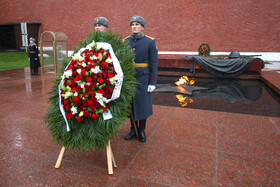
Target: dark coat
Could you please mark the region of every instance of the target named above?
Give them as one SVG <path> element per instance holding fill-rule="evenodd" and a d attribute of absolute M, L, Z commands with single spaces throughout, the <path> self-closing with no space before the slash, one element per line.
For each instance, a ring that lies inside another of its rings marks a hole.
<path fill-rule="evenodd" d="M 38 55 L 38 48 L 34 42 L 32 45 L 31 43 L 28 47 L 29 56 L 30 62 L 30 68 L 33 69 L 40 67 L 40 63 Z"/>
<path fill-rule="evenodd" d="M 140 120 L 148 118 L 149 116 L 153 114 L 151 93 L 147 92 L 148 88 L 148 85 L 156 85 L 157 78 L 158 60 L 158 51 L 156 45 L 155 39 L 152 38 L 144 34 L 143 37 L 139 39 L 135 39 L 130 36 L 125 39 L 134 51 L 135 53 L 135 64 L 140 63 L 149 63 L 149 67 L 136 67 L 135 69 L 136 73 L 135 77 L 139 84 L 137 87 L 137 91 L 135 96 L 132 102 L 132 109 L 134 114 L 135 120 Z"/>

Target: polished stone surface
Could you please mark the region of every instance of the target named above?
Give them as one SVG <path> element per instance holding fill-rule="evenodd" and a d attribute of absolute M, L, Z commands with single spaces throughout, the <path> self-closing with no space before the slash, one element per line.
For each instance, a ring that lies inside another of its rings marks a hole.
<path fill-rule="evenodd" d="M 30 76 L 29 68 L 10 71 L 0 71 L 0 175 L 0 186 L 161 186 L 280 186 L 280 116 L 273 116 L 269 115 L 238 113 L 238 111 L 230 112 L 226 109 L 222 110 L 211 110 L 194 108 L 159 105 L 154 105 L 154 114 L 148 119 L 146 132 L 147 140 L 144 144 L 135 139 L 128 141 L 123 139 L 130 127 L 128 118 L 119 133 L 119 138 L 112 140 L 112 148 L 117 164 L 113 175 L 108 176 L 106 153 L 99 151 L 83 152 L 66 150 L 60 169 L 54 168 L 61 147 L 54 142 L 43 120 L 46 112 L 47 102 L 50 95 L 54 74 L 48 73 L 37 76 Z M 280 77 L 274 77 L 273 80 L 280 80 Z"/>

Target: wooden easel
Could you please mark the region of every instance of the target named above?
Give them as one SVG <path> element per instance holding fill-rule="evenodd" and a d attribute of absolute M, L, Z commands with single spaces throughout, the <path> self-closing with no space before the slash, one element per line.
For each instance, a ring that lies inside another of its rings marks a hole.
<path fill-rule="evenodd" d="M 106 146 L 107 159 L 108 167 L 108 171 L 109 175 L 112 175 L 113 173 L 113 166 L 116 167 L 117 167 L 113 154 L 111 147 L 110 140 L 109 140 L 107 145 Z M 66 148 L 63 146 L 61 150 L 55 166 L 56 169 L 57 167 L 57 170 L 60 166 L 65 152 Z"/>

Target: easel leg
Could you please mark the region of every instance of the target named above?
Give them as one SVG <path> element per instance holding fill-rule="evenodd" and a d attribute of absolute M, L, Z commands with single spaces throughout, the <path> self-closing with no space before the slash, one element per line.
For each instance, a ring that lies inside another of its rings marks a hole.
<path fill-rule="evenodd" d="M 61 164 L 61 162 L 63 158 L 66 148 L 63 146 L 60 152 L 58 159 L 56 163 L 55 168 L 59 168 Z"/>
<path fill-rule="evenodd" d="M 113 165 L 116 169 L 117 166 L 114 158 L 114 156 L 111 148 L 112 159 Z"/>
<path fill-rule="evenodd" d="M 110 141 L 108 141 L 108 145 L 106 147 L 107 156 L 108 170 L 109 175 L 113 174 L 113 168 L 112 161 L 113 163 L 112 158 L 112 152 L 111 148 Z"/>

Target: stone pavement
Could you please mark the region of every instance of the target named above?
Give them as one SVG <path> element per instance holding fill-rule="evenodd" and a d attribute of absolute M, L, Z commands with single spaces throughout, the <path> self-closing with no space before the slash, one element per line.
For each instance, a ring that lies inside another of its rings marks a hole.
<path fill-rule="evenodd" d="M 0 186 L 145 186 L 280 186 L 280 116 L 275 117 L 204 110 L 154 105 L 154 115 L 148 119 L 146 133 L 148 142 L 142 143 L 135 139 L 126 142 L 123 138 L 130 128 L 129 121 L 126 121 L 119 133 L 119 138 L 112 140 L 112 148 L 117 164 L 113 175 L 108 176 L 106 154 L 100 151 L 83 152 L 66 150 L 60 169 L 54 168 L 61 147 L 54 143 L 46 125 L 43 121 L 48 105 L 47 101 L 51 90 L 54 74 L 48 73 L 38 76 L 30 76 L 29 68 L 0 71 L 0 174 Z M 275 84 L 280 86 L 280 74 L 274 74 Z"/>

